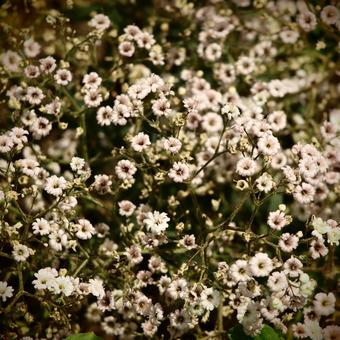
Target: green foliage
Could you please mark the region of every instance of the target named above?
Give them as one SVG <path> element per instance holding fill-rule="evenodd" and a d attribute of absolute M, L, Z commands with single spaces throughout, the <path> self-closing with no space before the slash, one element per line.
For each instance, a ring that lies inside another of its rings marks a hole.
<path fill-rule="evenodd" d="M 228 335 L 230 340 L 283 340 L 284 338 L 279 334 L 271 327 L 267 325 L 264 325 L 260 334 L 254 337 L 249 336 L 244 333 L 243 328 L 241 325 L 237 325 L 231 329 Z"/>
<path fill-rule="evenodd" d="M 68 336 L 65 340 L 102 340 L 102 338 L 97 336 L 92 332 L 88 333 L 80 333 Z"/>

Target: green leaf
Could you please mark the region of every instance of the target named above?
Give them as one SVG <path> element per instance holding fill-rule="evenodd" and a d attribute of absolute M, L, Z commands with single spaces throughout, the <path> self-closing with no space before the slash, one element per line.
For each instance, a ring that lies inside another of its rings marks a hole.
<path fill-rule="evenodd" d="M 229 335 L 230 340 L 252 340 L 253 338 L 249 336 L 244 333 L 243 328 L 239 323 L 237 326 L 233 327 L 230 331 L 228 335 Z"/>
<path fill-rule="evenodd" d="M 254 340 L 283 340 L 283 337 L 278 333 L 271 327 L 267 325 L 264 325 L 260 334 L 255 337 L 254 336 Z"/>
<path fill-rule="evenodd" d="M 228 335 L 230 340 L 284 340 L 284 338 L 271 327 L 267 325 L 264 325 L 262 329 L 260 334 L 254 337 L 248 336 L 248 335 L 244 333 L 243 328 L 241 325 L 237 325 L 231 329 Z"/>
<path fill-rule="evenodd" d="M 102 340 L 102 338 L 97 336 L 92 332 L 88 333 L 80 333 L 68 336 L 65 340 Z"/>

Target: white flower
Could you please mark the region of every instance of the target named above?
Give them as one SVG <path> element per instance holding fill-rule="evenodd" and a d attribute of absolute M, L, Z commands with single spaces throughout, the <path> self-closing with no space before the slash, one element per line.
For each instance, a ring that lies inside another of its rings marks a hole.
<path fill-rule="evenodd" d="M 290 252 L 297 248 L 299 243 L 299 237 L 298 237 L 295 235 L 288 233 L 283 233 L 281 236 L 278 244 L 282 251 L 286 252 Z"/>
<path fill-rule="evenodd" d="M 304 321 L 307 336 L 308 336 L 313 340 L 323 340 L 322 328 L 320 326 L 318 320 L 310 320 L 308 319 Z"/>
<path fill-rule="evenodd" d="M 184 247 L 189 250 L 193 249 L 197 247 L 197 245 L 195 241 L 195 237 L 192 233 L 191 235 L 185 235 L 178 243 L 179 245 Z"/>
<path fill-rule="evenodd" d="M 65 86 L 69 84 L 72 80 L 72 74 L 69 70 L 65 69 L 59 69 L 54 76 L 54 80 L 55 79 L 57 84 Z"/>
<path fill-rule="evenodd" d="M 56 269 L 48 267 L 40 269 L 39 269 L 38 273 L 33 274 L 37 278 L 31 282 L 33 283 L 35 289 L 39 289 L 39 290 L 43 289 L 47 289 L 51 287 L 51 283 L 58 275 L 58 273 Z"/>
<path fill-rule="evenodd" d="M 275 230 L 280 230 L 287 225 L 290 224 L 290 219 L 286 216 L 284 212 L 280 210 L 278 210 L 270 212 L 267 221 L 267 223 L 270 227 L 271 228 Z"/>
<path fill-rule="evenodd" d="M 138 152 L 141 152 L 151 145 L 150 139 L 148 135 L 142 132 L 140 132 L 131 139 L 131 145 L 132 149 Z"/>
<path fill-rule="evenodd" d="M 49 233 L 51 229 L 50 223 L 45 219 L 43 218 L 38 218 L 34 221 L 32 225 L 33 233 L 36 234 L 45 235 L 49 234 Z"/>
<path fill-rule="evenodd" d="M 102 126 L 108 126 L 112 123 L 114 122 L 114 114 L 113 109 L 109 106 L 104 106 L 106 107 L 101 107 L 98 109 L 96 117 L 97 119 L 98 124 Z"/>
<path fill-rule="evenodd" d="M 78 172 L 84 168 L 85 164 L 85 160 L 83 158 L 77 157 L 72 157 L 71 161 L 70 166 L 73 171 Z"/>
<path fill-rule="evenodd" d="M 89 74 L 85 74 L 83 78 L 83 83 L 85 88 L 88 89 L 94 89 L 98 88 L 101 84 L 102 82 L 102 78 L 95 72 L 90 72 Z"/>
<path fill-rule="evenodd" d="M 123 159 L 118 162 L 115 168 L 115 171 L 119 179 L 124 180 L 128 180 L 133 179 L 133 175 L 136 173 L 137 169 L 135 165 L 131 161 Z"/>
<path fill-rule="evenodd" d="M 265 172 L 261 176 L 256 179 L 256 186 L 258 190 L 263 192 L 267 193 L 272 190 L 275 184 L 275 183 L 272 178 L 272 176 Z"/>
<path fill-rule="evenodd" d="M 182 146 L 182 143 L 178 139 L 173 137 L 169 137 L 169 138 L 164 139 L 164 149 L 171 152 L 172 154 L 178 153 Z"/>
<path fill-rule="evenodd" d="M 328 239 L 328 243 L 332 244 L 339 245 L 340 237 L 340 229 L 339 227 L 335 227 L 331 229 L 327 234 Z"/>
<path fill-rule="evenodd" d="M 209 112 L 205 114 L 202 119 L 202 128 L 206 131 L 210 133 L 212 133 L 220 131 L 223 129 L 223 121 L 222 117 L 218 114 L 214 112 Z"/>
<path fill-rule="evenodd" d="M 147 228 L 147 229 L 156 234 L 158 234 L 164 231 L 168 228 L 168 223 L 170 219 L 165 212 L 160 213 L 159 211 L 155 211 L 153 212 L 148 212 L 145 219 L 143 221 Z"/>
<path fill-rule="evenodd" d="M 100 279 L 90 279 L 89 282 L 89 290 L 91 294 L 99 298 L 101 298 L 105 295 L 105 291 L 103 285 L 103 281 Z"/>
<path fill-rule="evenodd" d="M 48 56 L 48 57 L 40 59 L 39 61 L 40 63 L 40 68 L 41 72 L 48 74 L 52 74 L 56 67 L 56 61 L 54 57 Z"/>
<path fill-rule="evenodd" d="M 229 104 L 224 105 L 221 110 L 222 114 L 226 114 L 229 120 L 234 119 L 236 119 L 239 115 L 240 117 L 240 112 L 239 108 L 235 105 L 231 103 L 227 103 Z"/>
<path fill-rule="evenodd" d="M 244 260 L 238 260 L 233 264 L 231 265 L 230 270 L 230 274 L 232 278 L 235 282 L 243 281 L 247 281 L 250 280 L 251 276 L 251 273 L 248 264 L 248 262 Z"/>
<path fill-rule="evenodd" d="M 271 290 L 274 292 L 281 291 L 288 287 L 288 284 L 286 276 L 284 273 L 275 271 L 271 274 L 268 279 L 267 284 L 270 290 Z"/>
<path fill-rule="evenodd" d="M 68 276 L 62 277 L 64 276 L 60 276 L 52 280 L 52 286 L 49 288 L 56 294 L 64 294 L 65 296 L 69 296 L 73 293 L 74 289 L 74 286 L 72 281 L 70 277 Z"/>
<path fill-rule="evenodd" d="M 33 40 L 33 38 L 26 39 L 23 45 L 26 56 L 32 58 L 36 57 L 40 52 L 41 48 L 40 44 Z"/>
<path fill-rule="evenodd" d="M 253 275 L 256 277 L 268 276 L 271 271 L 273 270 L 273 266 L 272 261 L 266 253 L 257 253 L 256 255 L 252 257 L 249 261 L 249 267 Z"/>
<path fill-rule="evenodd" d="M 257 144 L 259 151 L 260 151 L 265 155 L 269 156 L 273 156 L 279 152 L 280 148 L 280 144 L 277 138 L 269 134 L 266 134 L 260 138 Z"/>
<path fill-rule="evenodd" d="M 135 48 L 134 44 L 129 41 L 124 41 L 119 44 L 118 49 L 120 54 L 125 57 L 132 57 L 135 52 Z"/>
<path fill-rule="evenodd" d="M 98 107 L 101 103 L 103 100 L 102 94 L 96 89 L 91 88 L 85 93 L 84 100 L 85 104 L 89 107 Z"/>
<path fill-rule="evenodd" d="M 31 254 L 31 249 L 26 246 L 18 243 L 14 245 L 13 248 L 12 254 L 14 258 L 17 262 L 24 262 Z"/>
<path fill-rule="evenodd" d="M 56 232 L 52 232 L 54 233 L 49 234 L 49 244 L 51 248 L 57 251 L 61 251 L 63 247 L 66 247 L 68 238 L 67 239 L 67 235 L 64 230 L 60 229 Z"/>
<path fill-rule="evenodd" d="M 59 177 L 55 175 L 52 176 L 47 178 L 45 188 L 46 192 L 54 196 L 58 196 L 62 195 L 64 188 L 65 190 L 67 186 L 67 182 L 63 176 Z"/>
<path fill-rule="evenodd" d="M 1 63 L 7 71 L 12 72 L 17 72 L 21 69 L 20 68 L 19 66 L 22 60 L 22 59 L 18 53 L 10 50 L 8 50 L 0 55 L 0 59 Z"/>
<path fill-rule="evenodd" d="M 76 235 L 78 238 L 83 240 L 90 239 L 95 233 L 95 229 L 90 222 L 86 219 L 79 219 L 77 224 L 75 225 L 76 231 L 77 229 Z"/>
<path fill-rule="evenodd" d="M 323 293 L 319 293 L 315 295 L 313 305 L 314 303 L 314 308 L 315 312 L 319 315 L 323 315 L 325 316 L 330 315 L 335 312 L 335 305 L 336 299 L 333 293 L 329 293 L 327 294 Z"/>
<path fill-rule="evenodd" d="M 137 264 L 141 262 L 143 259 L 143 258 L 140 247 L 136 245 L 132 245 L 125 251 L 125 255 L 126 255 L 128 260 L 133 264 Z"/>
<path fill-rule="evenodd" d="M 0 152 L 3 153 L 7 153 L 12 149 L 14 145 L 13 140 L 8 134 L 2 134 L 4 135 L 0 135 Z"/>
<path fill-rule="evenodd" d="M 190 175 L 189 168 L 187 164 L 182 162 L 175 162 L 169 172 L 168 176 L 175 182 L 180 183 L 188 179 Z"/>
<path fill-rule="evenodd" d="M 220 298 L 220 293 L 212 288 L 207 288 L 203 290 L 201 294 L 201 303 L 203 307 L 204 308 L 211 311 L 219 305 L 221 297 Z"/>
<path fill-rule="evenodd" d="M 89 21 L 88 25 L 96 30 L 97 30 L 101 32 L 106 30 L 110 27 L 111 23 L 109 17 L 103 14 L 97 14 Z"/>
<path fill-rule="evenodd" d="M 236 166 L 236 172 L 240 175 L 245 177 L 254 175 L 258 170 L 258 167 L 257 162 L 248 157 L 242 157 L 238 162 Z"/>
<path fill-rule="evenodd" d="M 179 298 L 183 299 L 186 297 L 188 290 L 188 283 L 186 279 L 182 278 L 178 279 L 176 279 L 170 283 L 167 292 L 173 299 L 177 299 Z"/>
<path fill-rule="evenodd" d="M 11 287 L 13 286 L 9 286 L 6 281 L 0 281 L 0 295 L 2 299 L 3 303 L 4 302 L 9 298 L 13 296 L 13 291 L 15 290 Z"/>
<path fill-rule="evenodd" d="M 39 105 L 42 101 L 45 96 L 40 88 L 31 86 L 29 86 L 26 91 L 26 95 L 25 97 L 29 104 L 34 105 Z"/>
<path fill-rule="evenodd" d="M 122 216 L 127 216 L 127 217 L 132 215 L 136 208 L 136 207 L 131 201 L 127 200 L 123 200 L 119 202 L 118 201 L 119 210 L 119 214 Z"/>

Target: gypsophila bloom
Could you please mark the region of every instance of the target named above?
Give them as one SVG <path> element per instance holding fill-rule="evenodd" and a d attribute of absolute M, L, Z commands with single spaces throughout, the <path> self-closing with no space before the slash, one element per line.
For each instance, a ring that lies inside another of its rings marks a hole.
<path fill-rule="evenodd" d="M 91 223 L 86 219 L 79 219 L 77 224 L 75 225 L 76 231 L 76 236 L 80 239 L 84 240 L 89 239 L 92 237 L 95 232 L 95 230 Z"/>
<path fill-rule="evenodd" d="M 197 244 L 195 242 L 195 236 L 193 235 L 185 235 L 184 238 L 183 238 L 179 241 L 179 245 L 183 247 L 184 247 L 189 250 L 193 249 L 197 247 Z"/>
<path fill-rule="evenodd" d="M 33 232 L 34 234 L 45 235 L 49 234 L 49 233 L 51 229 L 50 223 L 45 219 L 43 218 L 39 218 L 35 220 L 32 225 Z"/>
<path fill-rule="evenodd" d="M 13 295 L 13 291 L 14 291 L 13 287 L 8 285 L 8 283 L 4 281 L 0 281 L 0 295 L 3 302 L 6 302 L 7 299 L 12 297 Z"/>
<path fill-rule="evenodd" d="M 190 174 L 189 172 L 189 168 L 187 164 L 182 162 L 175 162 L 169 172 L 168 176 L 175 182 L 180 183 L 188 179 Z"/>
<path fill-rule="evenodd" d="M 111 23 L 109 19 L 106 15 L 102 14 L 96 14 L 89 22 L 89 26 L 99 31 L 104 31 L 110 27 Z"/>
<path fill-rule="evenodd" d="M 72 74 L 69 70 L 65 69 L 58 69 L 56 72 L 55 76 L 54 74 L 54 79 L 55 79 L 57 84 L 65 86 L 69 84 L 72 80 Z"/>
<path fill-rule="evenodd" d="M 136 208 L 136 206 L 131 202 L 127 200 L 123 200 L 123 201 L 118 202 L 119 210 L 119 214 L 122 216 L 127 216 L 127 217 L 132 215 Z"/>
<path fill-rule="evenodd" d="M 123 180 L 128 179 L 132 179 L 134 174 L 136 173 L 137 169 L 133 163 L 131 161 L 127 160 L 120 160 L 117 164 L 115 168 L 115 171 L 119 179 Z"/>
<path fill-rule="evenodd" d="M 52 176 L 47 178 L 45 188 L 46 192 L 54 196 L 61 196 L 64 190 L 67 186 L 67 182 L 63 176 L 59 177 L 55 175 Z"/>
<path fill-rule="evenodd" d="M 254 175 L 258 170 L 257 162 L 248 157 L 244 157 L 246 158 L 241 158 L 238 162 L 236 166 L 236 172 L 240 175 L 245 177 Z"/>
<path fill-rule="evenodd" d="M 138 152 L 141 152 L 151 145 L 151 143 L 148 135 L 142 132 L 139 133 L 131 139 L 131 145 L 132 149 Z"/>
<path fill-rule="evenodd" d="M 14 245 L 13 248 L 12 254 L 16 262 L 24 262 L 32 253 L 31 249 L 26 246 L 18 243 Z"/>
<path fill-rule="evenodd" d="M 120 43 L 118 48 L 121 55 L 125 57 L 132 57 L 135 52 L 135 48 L 133 44 L 132 43 L 128 41 L 123 41 L 125 42 Z"/>
<path fill-rule="evenodd" d="M 53 56 L 48 56 L 48 57 L 40 59 L 39 61 L 40 63 L 40 68 L 41 72 L 48 74 L 49 74 L 53 73 L 56 68 L 57 67 L 55 58 L 51 57 Z"/>
<path fill-rule="evenodd" d="M 32 38 L 28 38 L 30 39 L 25 40 L 24 45 L 23 43 L 24 51 L 27 57 L 33 58 L 37 56 L 40 53 L 41 47 L 39 43 L 33 40 L 35 39 Z"/>
<path fill-rule="evenodd" d="M 168 223 L 170 219 L 165 212 L 160 213 L 159 211 L 155 211 L 153 212 L 148 212 L 143 222 L 146 225 L 147 229 L 156 234 L 158 234 L 164 231 L 169 227 Z"/>
<path fill-rule="evenodd" d="M 85 160 L 83 158 L 77 157 L 73 157 L 71 160 L 70 166 L 73 171 L 78 172 L 84 168 L 85 164 Z"/>
<path fill-rule="evenodd" d="M 328 295 L 323 293 L 319 293 L 315 295 L 315 299 L 313 303 L 314 305 L 315 312 L 319 315 L 328 315 L 332 314 L 335 310 L 335 297 L 333 293 L 329 293 Z"/>
<path fill-rule="evenodd" d="M 176 138 L 172 137 L 168 137 L 170 138 L 164 139 L 164 149 L 168 151 L 169 151 L 174 154 L 179 152 L 180 148 L 181 150 L 182 145 L 181 141 Z"/>
<path fill-rule="evenodd" d="M 274 292 L 282 291 L 283 290 L 287 288 L 288 284 L 287 279 L 285 274 L 281 272 L 274 272 L 269 276 L 267 284 L 270 289 Z"/>
<path fill-rule="evenodd" d="M 96 279 L 90 279 L 89 282 L 89 292 L 93 295 L 97 297 L 101 298 L 105 295 L 105 291 L 104 289 L 102 280 L 98 279 L 94 278 Z"/>
<path fill-rule="evenodd" d="M 19 67 L 20 64 L 22 59 L 19 54 L 13 51 L 9 50 L 1 54 L 0 59 L 2 64 L 7 71 L 12 72 L 18 72 L 20 68 Z"/>
<path fill-rule="evenodd" d="M 264 1 L 260 0 L 162 1 L 123 1 L 92 3 L 67 0 L 63 6 L 51 1 L 34 1 L 23 7 L 10 0 L 0 8 L 2 33 L 0 59 L 1 86 L 0 141 L 0 300 L 2 309 L 0 325 L 2 339 L 63 339 L 92 330 L 99 336 L 117 339 L 152 338 L 191 339 L 244 338 L 290 338 L 320 340 L 338 340 L 336 288 L 338 284 L 337 269 L 340 240 L 340 167 L 339 50 L 340 11 L 336 1 Z"/>
<path fill-rule="evenodd" d="M 257 143 L 259 151 L 268 156 L 272 156 L 278 153 L 279 149 L 280 149 L 280 145 L 277 138 L 271 135 L 267 134 L 259 139 L 258 144 Z"/>
<path fill-rule="evenodd" d="M 95 72 L 91 72 L 88 74 L 84 75 L 82 82 L 83 82 L 85 88 L 88 89 L 96 89 L 100 86 L 102 82 L 102 78 Z"/>
<path fill-rule="evenodd" d="M 45 96 L 40 88 L 31 86 L 27 88 L 26 93 L 26 100 L 32 105 L 39 105 L 42 101 Z"/>
<path fill-rule="evenodd" d="M 272 271 L 273 267 L 272 261 L 271 260 L 266 253 L 257 253 L 256 255 L 249 260 L 249 267 L 253 275 L 257 277 L 262 276 L 268 276 L 271 271 Z"/>

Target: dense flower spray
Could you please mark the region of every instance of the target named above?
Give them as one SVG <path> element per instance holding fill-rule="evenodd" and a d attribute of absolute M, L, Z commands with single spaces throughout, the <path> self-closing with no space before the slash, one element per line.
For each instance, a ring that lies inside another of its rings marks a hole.
<path fill-rule="evenodd" d="M 260 336 L 277 338 L 340 339 L 338 303 L 336 294 L 340 231 L 340 110 L 339 106 L 340 84 L 340 14 L 338 1 L 245 0 L 171 1 L 163 0 L 145 1 L 68 1 L 53 8 L 49 1 L 25 1 L 24 9 L 10 1 L 0 9 L 2 37 L 0 55 L 0 328 L 3 339 L 62 339 L 71 334 L 90 330 L 110 339 L 239 339 Z"/>

